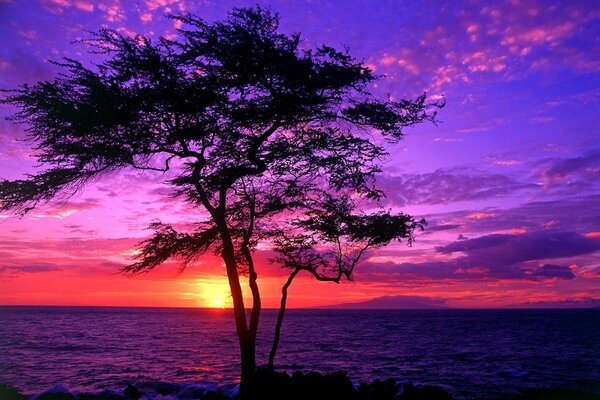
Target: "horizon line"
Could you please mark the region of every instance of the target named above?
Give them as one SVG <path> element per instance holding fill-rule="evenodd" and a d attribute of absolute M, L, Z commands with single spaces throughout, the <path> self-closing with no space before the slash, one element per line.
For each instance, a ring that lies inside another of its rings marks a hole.
<path fill-rule="evenodd" d="M 472 310 L 583 310 L 600 309 L 599 305 L 582 306 L 584 305 L 544 307 L 543 305 L 534 306 L 514 305 L 488 307 L 456 307 L 452 306 L 430 307 L 413 307 L 391 308 L 362 308 L 340 307 L 325 305 L 326 306 L 302 307 L 290 307 L 286 310 L 331 310 L 362 311 L 394 311 L 429 310 L 433 311 Z M 65 308 L 132 308 L 155 309 L 190 309 L 220 311 L 228 311 L 233 310 L 233 307 L 221 307 L 185 306 L 151 306 L 129 305 L 81 305 L 59 304 L 0 304 L 0 307 L 32 307 Z M 267 307 L 261 309 L 264 311 L 276 311 L 280 308 Z M 250 311 L 251 307 L 245 310 Z"/>

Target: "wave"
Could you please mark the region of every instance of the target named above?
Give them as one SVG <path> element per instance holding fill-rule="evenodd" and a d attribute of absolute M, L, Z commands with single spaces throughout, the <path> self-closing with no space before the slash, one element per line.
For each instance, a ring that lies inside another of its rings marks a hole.
<path fill-rule="evenodd" d="M 156 382 L 143 382 L 136 385 L 137 386 L 129 385 L 123 390 L 81 391 L 74 390 L 74 391 L 69 390 L 65 384 L 57 384 L 45 391 L 36 394 L 22 395 L 23 399 L 34 400 L 44 400 L 48 399 L 59 400 L 125 400 L 129 399 L 150 400 L 189 400 L 202 399 L 207 397 L 213 398 L 212 394 L 226 398 L 236 398 L 239 394 L 239 385 L 233 384 L 199 383 L 188 384 L 182 383 L 163 382 L 160 381 Z M 18 395 L 13 394 L 7 398 L 15 399 L 19 399 Z M 0 398 L 4 398 L 3 395 L 2 385 L 0 385 Z M 4 391 L 11 390 L 4 386 Z"/>

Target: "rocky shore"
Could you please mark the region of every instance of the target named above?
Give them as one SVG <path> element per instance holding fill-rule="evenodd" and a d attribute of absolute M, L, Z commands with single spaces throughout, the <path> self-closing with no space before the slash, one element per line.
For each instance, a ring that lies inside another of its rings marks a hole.
<path fill-rule="evenodd" d="M 291 375 L 284 372 L 275 372 L 267 370 L 258 370 L 256 384 L 251 398 L 258 400 L 459 400 L 442 388 L 431 386 L 416 386 L 405 384 L 398 384 L 394 379 L 376 380 L 370 383 L 362 383 L 357 386 L 352 383 L 345 373 L 322 374 L 317 372 L 296 372 Z M 235 387 L 211 387 L 199 385 L 186 385 L 162 382 L 154 382 L 151 384 L 129 385 L 121 391 L 84 392 L 71 392 L 60 385 L 40 394 L 23 394 L 8 385 L 0 384 L 0 400 L 233 400 L 239 397 Z M 482 397 L 476 400 L 600 400 L 600 394 L 566 389 L 530 389 L 517 393 L 507 387 L 508 394 L 492 398 Z"/>

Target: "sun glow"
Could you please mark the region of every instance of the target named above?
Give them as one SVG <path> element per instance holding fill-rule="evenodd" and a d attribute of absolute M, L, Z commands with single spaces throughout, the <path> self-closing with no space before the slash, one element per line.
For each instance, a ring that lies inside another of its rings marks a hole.
<path fill-rule="evenodd" d="M 225 308 L 225 304 L 224 300 L 220 299 L 214 299 L 213 304 L 214 302 L 214 308 Z"/>
<path fill-rule="evenodd" d="M 229 287 L 227 281 L 223 277 L 209 276 L 210 277 L 203 278 L 196 281 L 196 292 L 200 307 L 215 308 L 219 308 L 221 309 L 231 307 L 231 299 Z"/>

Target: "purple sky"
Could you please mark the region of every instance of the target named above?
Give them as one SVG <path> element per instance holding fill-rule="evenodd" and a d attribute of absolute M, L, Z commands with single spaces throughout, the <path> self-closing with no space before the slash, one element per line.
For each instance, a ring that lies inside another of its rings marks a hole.
<path fill-rule="evenodd" d="M 411 248 L 396 244 L 369 255 L 352 284 L 330 285 L 301 278 L 291 289 L 291 306 L 306 306 L 368 300 L 379 296 L 421 296 L 455 306 L 488 307 L 525 303 L 568 301 L 583 304 L 600 297 L 600 32 L 600 5 L 593 1 L 416 2 L 408 1 L 359 2 L 355 1 L 257 1 L 280 12 L 283 32 L 302 32 L 306 49 L 323 43 L 349 47 L 351 53 L 385 77 L 373 91 L 394 99 L 426 92 L 433 99 L 443 96 L 448 104 L 441 112 L 439 125 L 426 124 L 408 131 L 405 140 L 392 150 L 379 181 L 388 194 L 387 207 L 426 217 L 430 223 Z M 213 305 L 228 301 L 222 262 L 208 257 L 180 276 L 173 264 L 149 275 L 129 279 L 114 274 L 132 255 L 135 243 L 149 233 L 143 229 L 155 218 L 181 225 L 192 221 L 182 205 L 166 197 L 161 175 L 125 172 L 100 180 L 65 204 L 50 204 L 21 219 L 0 215 L 0 304 Z M 225 18 L 228 8 L 257 3 L 234 1 L 172 1 L 0 0 L 0 88 L 12 88 L 19 84 L 52 79 L 59 69 L 47 61 L 68 57 L 92 61 L 84 45 L 70 42 L 90 35 L 85 32 L 107 26 L 128 34 L 141 33 L 153 38 L 176 35 L 174 21 L 163 18 L 166 13 L 192 12 L 210 21 Z M 0 121 L 0 178 L 17 179 L 34 168 L 30 148 L 20 140 L 23 127 Z M 277 267 L 267 265 L 265 253 L 257 252 L 266 306 L 275 306 L 284 275 Z M 11 114 L 9 107 L 0 107 L 2 117 Z"/>

